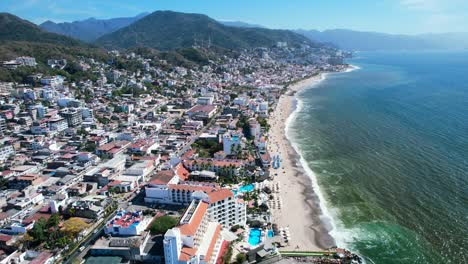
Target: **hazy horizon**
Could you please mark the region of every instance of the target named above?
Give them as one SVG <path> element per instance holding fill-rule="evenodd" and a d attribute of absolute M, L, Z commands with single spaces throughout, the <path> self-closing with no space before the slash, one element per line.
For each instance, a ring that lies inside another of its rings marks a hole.
<path fill-rule="evenodd" d="M 57 23 L 84 20 L 92 17 L 98 19 L 107 19 L 121 17 L 131 17 L 144 12 L 153 12 L 159 10 L 168 10 L 187 13 L 198 13 L 207 15 L 219 21 L 238 21 L 246 23 L 261 25 L 268 28 L 293 30 L 297 29 L 312 30 L 347 29 L 356 31 L 411 35 L 438 33 L 461 33 L 467 32 L 464 25 L 468 24 L 468 2 L 459 0 L 400 0 L 396 1 L 384 0 L 377 3 L 369 0 L 361 0 L 350 3 L 343 3 L 339 1 L 315 2 L 303 0 L 295 1 L 293 5 L 284 1 L 276 0 L 271 1 L 259 0 L 252 3 L 246 0 L 241 0 L 234 2 L 222 2 L 211 0 L 201 1 L 155 1 L 145 0 L 137 2 L 126 0 L 108 2 L 87 0 L 76 2 L 69 0 L 26 0 L 19 3 L 13 0 L 5 0 L 0 3 L 0 11 L 8 12 L 38 24 L 49 20 Z"/>
<path fill-rule="evenodd" d="M 328 28 L 324 29 L 308 28 L 290 28 L 289 30 L 303 30 L 307 31 L 314 30 L 321 32 L 337 30 L 349 30 L 358 32 L 371 33 L 376 33 L 394 35 L 403 35 L 414 36 L 436 34 L 461 34 L 468 33 L 468 30 L 464 31 L 458 31 L 436 32 L 431 32 L 410 34 L 404 33 L 391 33 L 378 31 L 364 30 L 355 29 L 349 28 Z M 39 23 L 34 23 L 37 25 L 50 21 L 58 24 L 61 23 L 70 23 L 88 20 L 88 19 L 105 20 L 119 18 L 135 17 L 144 14 L 150 14 L 157 11 L 170 11 L 179 12 L 172 10 L 155 10 L 153 11 L 143 12 L 129 15 L 125 17 L 122 16 L 105 18 L 93 17 L 89 17 L 77 20 L 65 21 L 55 21 L 50 19 L 43 21 Z M 248 24 L 254 26 L 262 27 L 272 29 L 279 29 L 270 27 L 264 25 L 249 21 L 245 21 L 233 19 L 215 19 L 220 22 L 242 23 Z"/>

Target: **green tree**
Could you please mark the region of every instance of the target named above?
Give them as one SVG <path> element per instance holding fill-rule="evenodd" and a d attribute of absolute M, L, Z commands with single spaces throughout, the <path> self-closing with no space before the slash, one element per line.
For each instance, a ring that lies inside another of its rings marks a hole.
<path fill-rule="evenodd" d="M 46 232 L 47 222 L 44 218 L 40 218 L 37 222 L 35 222 L 33 227 L 30 232 L 31 237 L 33 237 L 33 241 L 39 244 L 46 240 L 47 239 Z"/>
<path fill-rule="evenodd" d="M 246 260 L 246 255 L 242 253 L 239 253 L 236 257 L 236 262 L 237 264 L 241 264 L 245 262 Z"/>
<path fill-rule="evenodd" d="M 58 227 L 58 226 L 60 222 L 60 218 L 59 214 L 55 214 L 57 213 L 53 214 L 52 214 L 50 218 L 47 221 L 47 228 L 54 228 Z"/>
<path fill-rule="evenodd" d="M 0 190 L 4 190 L 7 189 L 8 184 L 8 180 L 4 178 L 0 178 Z"/>
<path fill-rule="evenodd" d="M 151 234 L 155 235 L 156 234 L 164 234 L 167 230 L 172 228 L 176 226 L 178 222 L 179 221 L 175 218 L 170 216 L 164 216 L 157 218 L 151 225 L 150 230 Z"/>
<path fill-rule="evenodd" d="M 232 254 L 233 254 L 232 244 L 229 244 L 229 246 L 227 250 L 223 255 L 221 259 L 224 264 L 228 264 L 231 263 Z"/>

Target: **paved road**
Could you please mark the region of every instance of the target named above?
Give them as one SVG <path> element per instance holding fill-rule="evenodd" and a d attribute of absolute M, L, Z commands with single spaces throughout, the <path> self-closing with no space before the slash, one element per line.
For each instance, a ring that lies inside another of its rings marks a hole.
<path fill-rule="evenodd" d="M 181 157 L 184 153 L 190 149 L 192 144 L 198 139 L 201 134 L 205 132 L 212 126 L 216 119 L 220 114 L 220 111 L 218 111 L 212 118 L 209 123 L 208 123 L 204 126 L 202 128 L 196 135 L 192 136 L 191 135 L 190 141 L 186 143 L 184 147 L 180 150 L 176 152 L 176 156 Z"/>
<path fill-rule="evenodd" d="M 72 260 L 79 258 L 84 258 L 89 250 L 89 246 L 98 238 L 103 234 L 103 227 L 105 223 L 115 216 L 116 211 L 111 214 L 106 218 L 94 229 L 90 232 L 94 232 L 90 236 L 80 243 L 79 247 L 78 247 L 71 253 L 66 261 L 62 262 L 66 264 L 71 264 Z M 128 202 L 133 200 L 137 194 L 136 192 L 126 193 L 123 198 L 118 200 L 117 203 L 118 206 L 116 210 L 122 207 L 128 207 Z M 80 252 L 78 248 L 85 246 L 84 250 Z"/>
<path fill-rule="evenodd" d="M 71 264 L 72 260 L 79 258 L 84 258 L 86 255 L 92 242 L 101 236 L 103 232 L 103 227 L 105 223 L 115 215 L 115 213 L 113 213 L 102 222 L 97 228 L 98 232 L 91 231 L 95 232 L 79 244 L 81 245 L 78 247 L 71 253 L 66 261 L 62 262 L 66 264 Z M 186 143 L 184 147 L 175 154 L 180 157 L 187 151 L 191 148 L 191 146 L 199 137 L 203 133 L 210 128 L 215 121 L 217 116 L 221 113 L 218 111 L 208 124 L 204 126 L 196 135 L 190 137 L 190 141 Z M 128 207 L 128 201 L 132 201 L 137 195 L 134 191 L 130 195 L 126 195 L 123 199 L 118 202 L 119 206 L 125 203 L 126 207 Z M 85 246 L 84 250 L 80 252 L 78 249 L 83 246 Z"/>
<path fill-rule="evenodd" d="M 68 259 L 63 261 L 64 264 L 71 264 L 74 259 L 82 258 L 86 255 L 90 245 L 98 238 L 102 235 L 103 231 L 103 227 L 105 223 L 113 217 L 115 216 L 115 213 L 112 213 L 94 229 L 90 232 L 93 232 L 90 236 L 80 243 L 80 245 L 69 255 Z M 81 247 L 85 245 L 85 249 L 81 252 L 79 250 L 80 246 Z M 97 232 L 94 230 L 98 230 Z"/>

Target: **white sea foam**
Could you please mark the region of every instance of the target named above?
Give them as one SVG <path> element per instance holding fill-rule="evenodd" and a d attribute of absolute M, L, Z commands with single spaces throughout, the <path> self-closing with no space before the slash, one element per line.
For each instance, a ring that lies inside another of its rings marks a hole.
<path fill-rule="evenodd" d="M 322 214 L 320 217 L 328 230 L 330 235 L 335 239 L 335 242 L 338 247 L 349 248 L 347 244 L 355 239 L 355 233 L 351 230 L 346 230 L 343 226 L 338 217 L 338 212 L 336 208 L 330 208 L 327 204 L 326 200 L 317 181 L 317 175 L 312 170 L 305 159 L 302 152 L 294 140 L 291 129 L 291 125 L 297 117 L 298 113 L 304 109 L 304 104 L 299 95 L 308 89 L 312 89 L 312 88 L 326 79 L 329 73 L 322 73 L 320 79 L 319 79 L 311 85 L 300 91 L 295 97 L 296 103 L 297 101 L 296 107 L 287 119 L 285 128 L 286 136 L 292 146 L 298 154 L 300 158 L 300 163 L 304 170 L 311 180 L 313 189 L 319 200 L 320 207 Z M 351 67 L 345 72 L 349 72 L 360 69 L 358 66 L 350 65 Z"/>
<path fill-rule="evenodd" d="M 343 72 L 350 72 L 361 69 L 359 66 L 353 65 L 349 65 L 348 69 L 347 69 Z"/>

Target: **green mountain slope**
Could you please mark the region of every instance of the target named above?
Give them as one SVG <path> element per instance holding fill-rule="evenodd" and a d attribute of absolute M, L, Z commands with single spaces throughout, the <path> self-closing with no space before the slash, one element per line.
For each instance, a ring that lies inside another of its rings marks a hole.
<path fill-rule="evenodd" d="M 149 13 L 143 13 L 133 17 L 124 17 L 108 19 L 100 19 L 90 18 L 85 20 L 70 22 L 56 23 L 51 21 L 47 21 L 39 25 L 43 29 L 47 31 L 72 37 L 87 42 L 93 42 L 98 38 L 104 35 L 115 31 L 131 24 L 148 14 Z"/>
<path fill-rule="evenodd" d="M 36 68 L 25 67 L 21 67 L 15 70 L 9 70 L 0 66 L 0 81 L 7 81 L 24 82 L 26 76 L 33 73 L 39 73 L 50 74 L 54 71 L 47 65 L 47 59 L 67 59 L 70 65 L 74 64 L 80 56 L 87 57 L 91 57 L 100 60 L 108 60 L 108 53 L 103 49 L 82 42 L 69 37 L 47 32 L 30 22 L 7 13 L 0 13 L 0 61 L 10 60 L 20 56 L 33 56 L 38 64 Z M 58 74 L 67 74 L 63 71 Z M 84 79 L 88 78 L 85 75 Z"/>
<path fill-rule="evenodd" d="M 65 36 L 52 33 L 43 30 L 36 25 L 30 22 L 8 13 L 0 13 L 0 41 L 23 41 L 39 43 L 48 43 L 61 45 L 74 46 L 83 46 L 84 44 L 79 41 Z"/>
<path fill-rule="evenodd" d="M 313 42 L 300 34 L 285 30 L 274 30 L 262 28 L 243 28 L 226 26 L 205 15 L 181 13 L 169 11 L 157 11 L 130 25 L 100 38 L 95 43 L 101 45 L 107 48 L 117 48 L 148 47 L 161 50 L 169 50 L 197 45 L 206 47 L 210 45 L 230 49 L 235 49 L 261 47 L 271 47 L 280 41 L 285 42 L 292 46 L 297 46 L 303 43 L 311 45 L 317 45 Z"/>
<path fill-rule="evenodd" d="M 106 52 L 104 50 L 69 37 L 45 31 L 36 25 L 28 21 L 8 13 L 0 13 L 0 60 L 7 60 L 15 58 L 17 56 L 34 56 L 39 63 L 45 63 L 47 59 L 54 58 L 59 58 L 72 59 L 78 56 L 106 57 Z"/>

